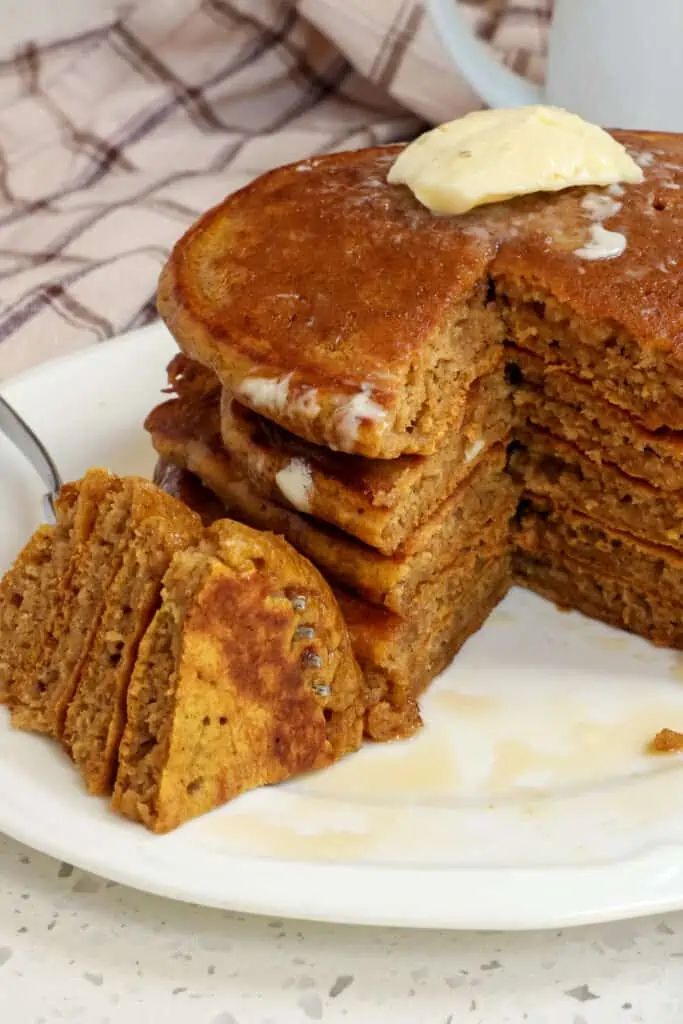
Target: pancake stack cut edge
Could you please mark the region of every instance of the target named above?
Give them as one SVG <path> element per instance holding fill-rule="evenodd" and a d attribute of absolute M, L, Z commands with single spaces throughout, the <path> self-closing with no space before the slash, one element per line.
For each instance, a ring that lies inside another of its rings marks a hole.
<path fill-rule="evenodd" d="M 579 188 L 491 205 L 461 217 L 434 217 L 404 188 L 385 182 L 397 146 L 334 155 L 275 170 L 217 206 L 180 240 L 161 277 L 158 308 L 182 350 L 168 369 L 174 397 L 151 412 L 147 422 L 168 487 L 191 488 L 194 474 L 236 519 L 285 535 L 333 583 L 349 626 L 367 688 L 366 734 L 381 739 L 409 733 L 417 725 L 417 696 L 482 622 L 513 582 L 663 645 L 681 646 L 674 605 L 680 590 L 683 409 L 683 292 L 677 256 L 683 234 L 683 138 L 624 131 L 616 135 L 645 168 L 645 182 L 612 190 L 607 227 L 626 236 L 626 251 L 617 259 L 588 261 L 576 255 L 590 234 L 595 200 L 608 190 Z"/>

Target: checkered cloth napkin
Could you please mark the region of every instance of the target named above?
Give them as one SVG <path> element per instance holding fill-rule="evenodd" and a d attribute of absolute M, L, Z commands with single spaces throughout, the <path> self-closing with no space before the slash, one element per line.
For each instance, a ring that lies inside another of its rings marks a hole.
<path fill-rule="evenodd" d="M 147 323 L 155 316 L 154 293 L 159 270 L 172 243 L 199 213 L 264 170 L 312 154 L 411 137 L 427 123 L 446 120 L 482 104 L 450 65 L 419 2 L 402 0 L 149 0 L 125 5 L 109 23 L 64 40 L 25 44 L 0 62 L 0 379 L 42 361 Z M 471 23 L 512 66 L 534 78 L 541 76 L 550 0 L 462 0 Z"/>

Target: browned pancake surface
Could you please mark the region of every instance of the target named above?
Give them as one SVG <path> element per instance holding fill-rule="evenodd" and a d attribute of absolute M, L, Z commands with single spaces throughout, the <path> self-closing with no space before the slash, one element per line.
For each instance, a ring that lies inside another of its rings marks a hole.
<path fill-rule="evenodd" d="M 184 351 L 213 367 L 227 388 L 299 436 L 361 454 L 391 457 L 403 451 L 433 451 L 441 425 L 435 417 L 438 388 L 452 385 L 453 372 L 432 359 L 436 347 L 466 363 L 468 336 L 486 309 L 486 296 L 474 294 L 489 273 L 500 281 L 526 280 L 569 306 L 575 316 L 628 333 L 643 352 L 662 350 L 677 364 L 683 345 L 683 298 L 677 261 L 681 243 L 683 136 L 621 132 L 617 138 L 649 159 L 643 184 L 625 186 L 619 210 L 606 225 L 625 234 L 628 248 L 617 260 L 583 261 L 574 252 L 587 241 L 592 220 L 582 203 L 586 188 L 533 196 L 483 208 L 462 217 L 434 218 L 405 188 L 386 184 L 386 175 L 399 147 L 387 147 L 318 158 L 270 172 L 210 211 L 178 243 L 160 281 L 159 309 Z M 363 394 L 374 402 L 374 416 L 360 416 L 355 430 L 341 434 L 335 421 L 347 402 L 357 399 L 356 412 L 364 410 Z M 277 382 L 280 389 L 265 398 L 243 391 L 244 380 L 254 377 Z M 473 340 L 470 361 L 478 354 Z"/>
<path fill-rule="evenodd" d="M 176 554 L 165 576 L 162 603 L 143 639 L 127 695 L 127 716 L 112 803 L 117 810 L 159 832 L 167 831 L 251 788 L 280 781 L 298 773 L 323 766 L 360 745 L 364 709 L 359 672 L 351 650 L 347 629 L 329 588 L 317 572 L 283 540 L 223 518 L 207 529 L 199 546 Z"/>

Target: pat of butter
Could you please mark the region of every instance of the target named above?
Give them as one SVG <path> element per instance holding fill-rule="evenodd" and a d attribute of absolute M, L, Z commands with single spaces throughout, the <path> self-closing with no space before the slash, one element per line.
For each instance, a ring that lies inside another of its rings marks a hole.
<path fill-rule="evenodd" d="M 419 201 L 433 212 L 441 214 L 461 214 L 478 206 L 506 200 L 516 196 L 543 191 L 557 191 L 574 186 L 605 186 L 619 182 L 636 183 L 643 180 L 643 172 L 623 147 L 605 131 L 560 108 L 532 106 L 513 109 L 498 109 L 475 112 L 425 133 L 405 148 L 388 171 L 389 183 L 407 185 Z"/>

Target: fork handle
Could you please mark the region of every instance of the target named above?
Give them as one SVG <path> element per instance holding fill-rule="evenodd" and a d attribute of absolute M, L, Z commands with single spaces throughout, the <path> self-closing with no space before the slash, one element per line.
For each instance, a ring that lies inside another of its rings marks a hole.
<path fill-rule="evenodd" d="M 53 498 L 62 486 L 62 480 L 54 462 L 45 448 L 34 432 L 10 404 L 0 394 L 0 429 L 18 449 L 31 464 L 37 472 L 48 489 L 48 493 L 45 497 L 44 506 L 45 511 L 52 508 Z"/>

